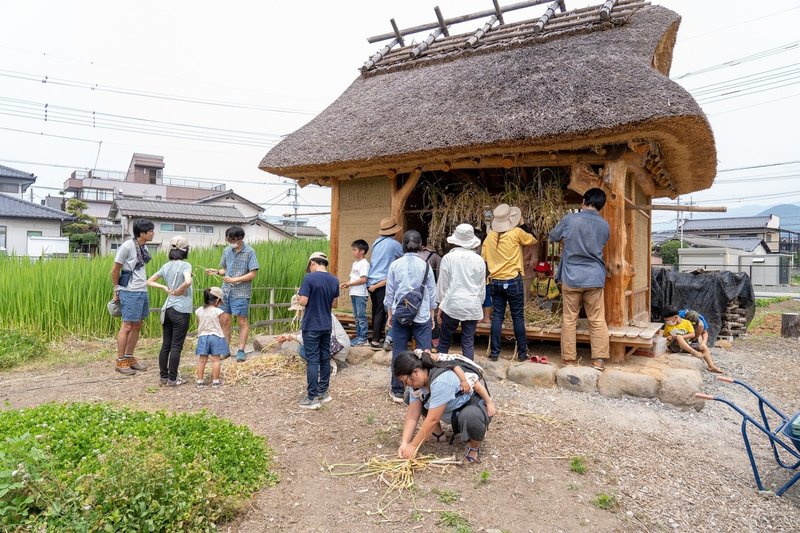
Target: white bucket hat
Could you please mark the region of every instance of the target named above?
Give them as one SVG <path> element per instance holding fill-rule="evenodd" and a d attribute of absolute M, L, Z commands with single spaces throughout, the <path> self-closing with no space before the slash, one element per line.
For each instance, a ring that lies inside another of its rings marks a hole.
<path fill-rule="evenodd" d="M 499 233 L 509 231 L 518 226 L 521 220 L 522 216 L 521 210 L 517 207 L 510 206 L 507 204 L 500 204 L 493 210 L 493 218 L 491 224 L 491 229 Z"/>
<path fill-rule="evenodd" d="M 469 249 L 474 249 L 480 245 L 480 239 L 475 236 L 473 227 L 469 224 L 459 224 L 455 229 L 452 235 L 446 238 L 448 243 Z"/>

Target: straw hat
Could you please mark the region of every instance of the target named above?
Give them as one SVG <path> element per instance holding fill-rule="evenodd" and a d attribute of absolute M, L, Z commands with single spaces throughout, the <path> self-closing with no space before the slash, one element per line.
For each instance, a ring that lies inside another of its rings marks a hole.
<path fill-rule="evenodd" d="M 491 229 L 499 233 L 505 232 L 517 227 L 520 223 L 522 216 L 521 210 L 517 207 L 513 207 L 506 204 L 500 204 L 493 210 L 493 218 L 491 224 Z"/>
<path fill-rule="evenodd" d="M 459 224 L 455 229 L 451 236 L 447 237 L 447 242 L 468 249 L 473 249 L 480 245 L 480 239 L 475 236 L 473 227 L 469 224 Z"/>
<path fill-rule="evenodd" d="M 380 225 L 379 235 L 386 236 L 390 236 L 394 235 L 402 229 L 397 223 L 394 217 L 388 217 L 381 220 Z"/>
<path fill-rule="evenodd" d="M 187 239 L 179 235 L 180 236 L 175 236 L 171 238 L 170 243 L 170 249 L 178 249 L 186 252 L 189 248 L 189 243 Z"/>
<path fill-rule="evenodd" d="M 214 286 L 209 289 L 210 294 L 221 300 L 224 300 L 224 295 L 223 290 L 219 287 Z"/>
<path fill-rule="evenodd" d="M 306 272 L 310 272 L 310 264 L 313 259 L 321 259 L 326 261 L 327 263 L 328 259 L 328 258 L 326 254 L 322 252 L 315 252 L 310 255 L 310 256 L 307 263 L 307 267 Z"/>

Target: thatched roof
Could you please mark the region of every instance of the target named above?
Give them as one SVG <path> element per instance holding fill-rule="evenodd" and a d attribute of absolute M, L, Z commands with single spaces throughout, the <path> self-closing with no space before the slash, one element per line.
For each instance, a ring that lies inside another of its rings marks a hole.
<path fill-rule="evenodd" d="M 680 16 L 656 5 L 631 10 L 623 19 L 597 20 L 563 30 L 518 36 L 471 48 L 460 47 L 447 53 L 436 53 L 448 46 L 434 44 L 421 59 L 380 63 L 372 70 L 361 74 L 337 100 L 315 118 L 274 147 L 261 161 L 261 170 L 298 179 L 352 174 L 362 169 L 397 168 L 418 161 L 442 160 L 475 154 L 573 150 L 604 144 L 641 140 L 653 141 L 659 145 L 667 171 L 671 174 L 680 194 L 710 187 L 716 171 L 716 150 L 710 126 L 699 106 L 686 91 L 667 77 Z"/>

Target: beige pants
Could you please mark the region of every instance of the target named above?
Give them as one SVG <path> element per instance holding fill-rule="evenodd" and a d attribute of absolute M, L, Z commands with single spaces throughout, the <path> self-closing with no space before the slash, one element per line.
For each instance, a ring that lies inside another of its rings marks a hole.
<path fill-rule="evenodd" d="M 576 326 L 579 313 L 582 303 L 586 313 L 590 327 L 590 341 L 592 358 L 609 359 L 609 334 L 604 314 L 604 288 L 583 289 L 579 288 L 572 288 L 562 284 L 562 295 L 563 315 L 561 337 L 561 353 L 564 361 L 573 361 L 577 360 L 576 335 Z"/>

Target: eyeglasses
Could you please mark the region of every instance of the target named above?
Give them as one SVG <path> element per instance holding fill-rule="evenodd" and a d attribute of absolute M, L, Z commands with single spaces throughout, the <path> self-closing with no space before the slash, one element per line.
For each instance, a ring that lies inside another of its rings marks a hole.
<path fill-rule="evenodd" d="M 413 374 L 416 369 L 414 369 L 410 374 L 402 376 L 397 376 L 398 380 L 402 384 L 407 387 L 413 387 L 413 386 L 410 381 Z"/>
<path fill-rule="evenodd" d="M 235 243 L 240 241 L 244 239 L 241 238 L 226 238 L 226 241 L 230 243 Z"/>

